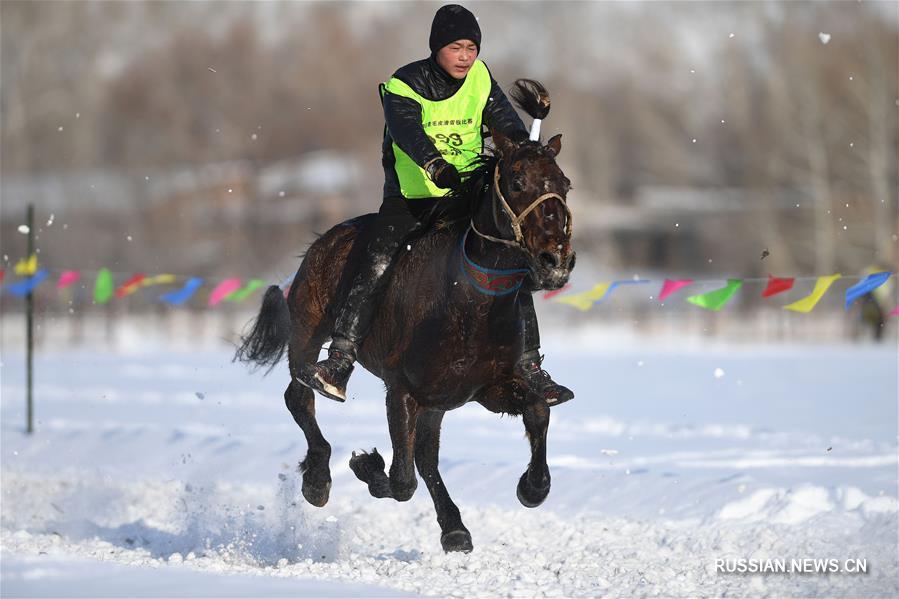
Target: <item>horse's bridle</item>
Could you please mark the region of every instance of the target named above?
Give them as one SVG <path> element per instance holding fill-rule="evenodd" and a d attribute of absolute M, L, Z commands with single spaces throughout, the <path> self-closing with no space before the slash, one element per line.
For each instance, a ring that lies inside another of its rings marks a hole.
<path fill-rule="evenodd" d="M 559 200 L 565 210 L 566 216 L 566 236 L 570 238 L 572 231 L 572 214 L 564 198 L 557 193 L 549 192 L 541 195 L 520 214 L 516 215 L 504 197 L 499 184 L 500 176 L 499 163 L 495 168 L 493 180 L 493 194 L 499 201 L 500 206 L 509 218 L 514 236 L 514 241 L 484 234 L 476 229 L 473 216 L 469 227 L 479 236 L 485 239 L 527 251 L 521 226 L 526 216 L 544 202 L 554 198 Z"/>

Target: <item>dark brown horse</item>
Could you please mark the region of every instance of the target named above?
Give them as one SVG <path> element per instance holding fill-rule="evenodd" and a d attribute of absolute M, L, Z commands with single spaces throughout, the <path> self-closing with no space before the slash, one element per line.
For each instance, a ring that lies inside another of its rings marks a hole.
<path fill-rule="evenodd" d="M 394 457 L 388 473 L 378 452 L 354 454 L 349 466 L 374 497 L 407 501 L 417 489 L 416 466 L 434 501 L 444 551 L 471 551 L 471 537 L 438 472 L 439 437 L 444 413 L 475 400 L 492 412 L 522 415 L 531 449 L 531 460 L 517 487 L 518 498 L 527 508 L 542 504 L 551 486 L 545 451 L 550 407 L 513 373 L 524 343 L 518 307 L 519 295 L 538 289 L 558 289 L 566 283 L 575 260 L 570 244 L 571 218 L 565 199 L 570 186 L 555 159 L 561 148 L 561 135 L 551 138 L 546 145 L 532 141 L 516 143 L 494 132 L 495 156 L 483 158 L 461 189 L 452 193 L 453 204 L 467 215 L 464 219 L 446 220 L 415 241 L 397 261 L 373 325 L 359 352 L 359 363 L 386 383 L 388 423 Z M 314 362 L 328 336 L 344 289 L 351 278 L 355 244 L 371 216 L 363 216 L 335 226 L 309 247 L 286 298 L 276 285 L 268 288 L 256 324 L 237 353 L 237 359 L 262 365 L 275 365 L 287 346 L 292 379 L 285 393 L 286 405 L 307 438 L 309 450 L 301 465 L 304 497 L 316 507 L 327 503 L 331 484 L 329 465 L 331 450 L 315 419 L 315 393 L 295 380 L 300 364 Z M 539 84 L 518 82 L 516 100 L 532 115 L 541 119 L 549 108 L 548 96 Z"/>

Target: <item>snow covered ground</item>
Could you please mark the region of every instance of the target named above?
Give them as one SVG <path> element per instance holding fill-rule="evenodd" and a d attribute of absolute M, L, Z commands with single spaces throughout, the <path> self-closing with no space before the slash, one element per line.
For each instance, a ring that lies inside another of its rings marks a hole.
<path fill-rule="evenodd" d="M 353 377 L 347 404 L 318 400 L 318 419 L 333 448 L 331 502 L 319 510 L 302 501 L 296 464 L 306 452 L 305 441 L 284 406 L 285 366 L 264 377 L 231 363 L 227 347 L 190 352 L 157 346 L 128 351 L 41 351 L 36 362 L 36 435 L 24 436 L 24 357 L 6 346 L 1 362 L 2 576 L 0 595 L 13 596 L 391 596 L 406 595 L 497 596 L 815 596 L 882 597 L 899 595 L 897 536 L 897 348 L 895 340 L 882 346 L 763 346 L 619 344 L 597 329 L 570 336 L 546 336 L 547 369 L 577 392 L 576 400 L 553 410 L 548 439 L 553 488 L 545 504 L 531 511 L 518 504 L 514 488 L 529 458 L 521 420 L 494 416 L 475 404 L 450 413 L 445 421 L 440 468 L 476 545 L 471 555 L 443 554 L 431 501 L 422 484 L 409 504 L 371 498 L 346 465 L 353 449 L 377 447 L 389 461 L 390 451 L 380 383 L 362 370 Z M 736 574 L 716 572 L 715 559 L 865 559 L 868 572 Z"/>

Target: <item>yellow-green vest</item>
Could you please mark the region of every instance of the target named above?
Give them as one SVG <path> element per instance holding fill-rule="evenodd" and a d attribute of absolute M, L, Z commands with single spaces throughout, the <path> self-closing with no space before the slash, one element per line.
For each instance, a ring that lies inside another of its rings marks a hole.
<path fill-rule="evenodd" d="M 444 159 L 462 172 L 470 170 L 472 161 L 483 152 L 483 138 L 481 133 L 482 113 L 489 98 L 491 87 L 491 77 L 486 67 L 480 60 L 476 60 L 469 71 L 463 84 L 451 97 L 438 101 L 428 100 L 417 93 L 404 82 L 394 77 L 381 87 L 382 91 L 411 99 L 420 104 L 424 130 Z M 435 187 L 424 169 L 419 166 L 393 142 L 392 147 L 395 158 L 395 169 L 403 196 L 410 199 L 445 196 L 450 190 Z"/>

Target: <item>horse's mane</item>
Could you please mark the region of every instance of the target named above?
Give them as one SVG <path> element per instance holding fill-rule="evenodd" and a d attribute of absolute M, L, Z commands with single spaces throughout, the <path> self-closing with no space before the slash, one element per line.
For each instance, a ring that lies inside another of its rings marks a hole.
<path fill-rule="evenodd" d="M 471 168 L 462 174 L 462 182 L 460 186 L 450 191 L 445 197 L 447 201 L 438 203 L 431 215 L 431 222 L 435 223 L 435 228 L 439 230 L 463 228 L 468 225 L 469 220 L 477 209 L 480 201 L 488 192 L 492 183 L 494 170 L 500 156 L 491 151 L 487 154 L 479 156 L 470 163 Z"/>

